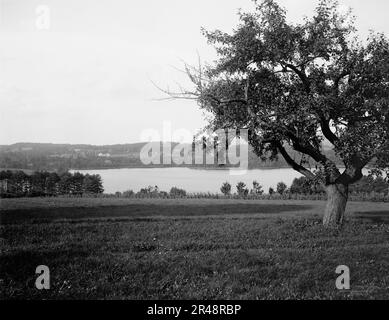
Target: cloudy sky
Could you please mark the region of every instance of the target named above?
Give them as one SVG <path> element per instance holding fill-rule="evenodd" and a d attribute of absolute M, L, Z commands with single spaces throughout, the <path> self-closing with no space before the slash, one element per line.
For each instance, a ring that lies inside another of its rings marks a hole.
<path fill-rule="evenodd" d="M 38 142 L 108 144 L 135 142 L 139 141 L 143 130 L 153 128 L 162 132 L 162 121 L 171 121 L 173 129 L 184 128 L 194 132 L 204 124 L 202 113 L 193 101 L 157 101 L 164 95 L 152 85 L 152 81 L 163 87 L 174 87 L 175 83 L 189 84 L 184 75 L 174 68 L 182 66 L 182 60 L 196 64 L 198 51 L 203 61 L 212 61 L 215 57 L 213 49 L 207 45 L 200 31 L 201 27 L 230 31 L 237 23 L 237 10 L 241 8 L 249 10 L 252 6 L 251 0 L 144 0 L 0 0 L 0 144 L 9 144 L 19 142 Z M 367 36 L 369 29 L 389 33 L 387 18 L 389 4 L 387 0 L 340 0 L 342 8 L 352 7 L 358 18 L 357 26 L 362 37 Z M 311 0 L 279 0 L 289 11 L 289 20 L 299 21 L 303 15 L 312 15 L 315 3 Z M 42 23 L 42 5 L 50 10 L 49 30 L 45 28 L 47 20 Z"/>

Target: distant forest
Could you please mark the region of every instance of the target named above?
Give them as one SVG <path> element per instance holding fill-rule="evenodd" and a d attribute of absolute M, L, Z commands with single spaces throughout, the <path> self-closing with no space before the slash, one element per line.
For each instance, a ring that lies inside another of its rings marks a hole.
<path fill-rule="evenodd" d="M 100 175 L 86 175 L 76 172 L 74 174 L 67 172 L 58 175 L 56 172 L 34 172 L 33 174 L 29 175 L 22 171 L 8 171 L 0 171 L 0 198 L 27 197 L 54 196 L 62 195 L 77 196 L 85 195 L 100 194 L 104 192 L 102 179 Z"/>
<path fill-rule="evenodd" d="M 54 144 L 32 143 L 19 143 L 14 145 L 0 146 L 0 169 L 18 169 L 34 171 L 46 171 L 65 172 L 70 169 L 80 170 L 87 169 L 132 168 L 138 168 L 147 167 L 141 162 L 139 154 L 145 143 L 100 146 L 88 145 Z M 266 168 L 284 168 L 289 167 L 282 157 L 274 161 L 261 161 L 249 148 L 249 169 Z M 306 161 L 300 154 L 292 150 L 288 150 L 298 162 Z M 217 168 L 220 166 L 214 165 L 195 165 L 185 165 L 186 167 L 201 168 Z M 324 150 L 328 157 L 340 164 L 332 150 Z M 315 164 L 311 160 L 311 165 L 314 169 Z M 177 144 L 173 143 L 173 148 Z M 178 166 L 173 164 L 170 166 Z"/>

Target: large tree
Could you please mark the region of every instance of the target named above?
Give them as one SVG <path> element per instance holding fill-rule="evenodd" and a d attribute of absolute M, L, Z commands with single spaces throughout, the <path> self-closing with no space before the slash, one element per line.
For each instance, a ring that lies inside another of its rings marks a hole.
<path fill-rule="evenodd" d="M 381 168 L 389 168 L 389 42 L 383 34 L 372 34 L 364 43 L 357 40 L 353 17 L 348 13 L 340 13 L 336 1 L 324 0 L 318 3 L 314 16 L 298 24 L 289 23 L 286 18 L 286 11 L 273 0 L 255 1 L 255 11 L 251 13 L 240 13 L 240 23 L 231 35 L 220 31 L 204 32 L 210 44 L 214 45 L 218 54 L 218 60 L 204 68 L 196 69 L 186 68 L 196 89 L 171 94 L 176 97 L 196 99 L 201 107 L 213 115 L 210 126 L 216 129 L 225 128 L 249 128 L 249 142 L 259 157 L 275 159 L 280 154 L 291 167 L 310 179 L 320 179 L 329 195 L 324 220 L 325 226 L 338 226 L 343 223 L 349 186 L 363 177 L 362 169 L 372 163 Z M 302 154 L 304 159 L 310 159 L 319 170 L 313 171 L 308 168 L 305 161 L 296 161 L 288 152 L 289 146 Z M 324 154 L 323 148 L 330 145 L 344 164 L 340 168 Z"/>

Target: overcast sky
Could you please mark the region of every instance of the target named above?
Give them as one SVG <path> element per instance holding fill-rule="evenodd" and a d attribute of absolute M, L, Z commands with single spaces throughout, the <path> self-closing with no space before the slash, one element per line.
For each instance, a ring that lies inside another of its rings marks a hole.
<path fill-rule="evenodd" d="M 201 27 L 230 31 L 237 23 L 238 8 L 249 9 L 253 6 L 250 0 L 151 0 L 145 1 L 121 0 L 0 0 L 0 144 L 9 144 L 19 142 L 35 142 L 109 144 L 138 142 L 143 129 L 153 128 L 162 132 L 162 121 L 171 121 L 174 129 L 184 128 L 193 132 L 204 125 L 203 116 L 194 101 L 155 101 L 164 95 L 153 86 L 152 80 L 164 88 L 169 85 L 172 89 L 176 82 L 188 84 L 186 77 L 174 68 L 183 66 L 181 60 L 196 64 L 198 51 L 203 61 L 212 61 L 215 57 L 213 49 L 208 46 L 200 31 Z M 361 37 L 366 37 L 369 29 L 389 33 L 388 13 L 389 5 L 388 0 L 340 0 L 343 8 L 352 7 L 358 19 L 357 24 Z M 289 20 L 296 21 L 313 12 L 315 0 L 281 0 L 282 4 L 289 10 Z M 50 28 L 42 30 L 35 25 L 39 15 L 35 10 L 40 4 L 50 8 Z"/>

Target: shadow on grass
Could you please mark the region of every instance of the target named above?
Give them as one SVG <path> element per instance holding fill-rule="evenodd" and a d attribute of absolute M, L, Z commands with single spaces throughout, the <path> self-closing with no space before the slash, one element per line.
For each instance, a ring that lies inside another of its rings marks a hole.
<path fill-rule="evenodd" d="M 35 251 L 37 250 L 29 251 L 19 251 L 14 253 L 2 254 L 0 271 L 1 277 L 9 281 L 23 282 L 30 288 L 33 284 L 32 279 L 36 279 L 35 268 L 40 265 L 46 265 L 50 266 L 57 265 L 68 264 L 71 259 L 86 258 L 89 254 L 86 250 L 72 249 L 67 250 L 57 250 L 53 251 L 49 250 Z"/>
<path fill-rule="evenodd" d="M 133 205 L 119 206 L 91 207 L 52 208 L 40 208 L 17 210 L 0 211 L 0 221 L 4 224 L 31 222 L 49 222 L 58 219 L 74 219 L 97 218 L 122 217 L 142 217 L 161 216 L 174 217 L 199 216 L 237 214 L 280 214 L 288 212 L 297 212 L 309 210 L 315 207 L 307 205 L 277 204 L 239 204 L 203 205 L 172 205 L 166 206 L 160 205 L 138 204 Z"/>
<path fill-rule="evenodd" d="M 372 211 L 368 212 L 355 212 L 353 216 L 353 219 L 364 221 L 376 224 L 389 224 L 389 211 Z"/>

